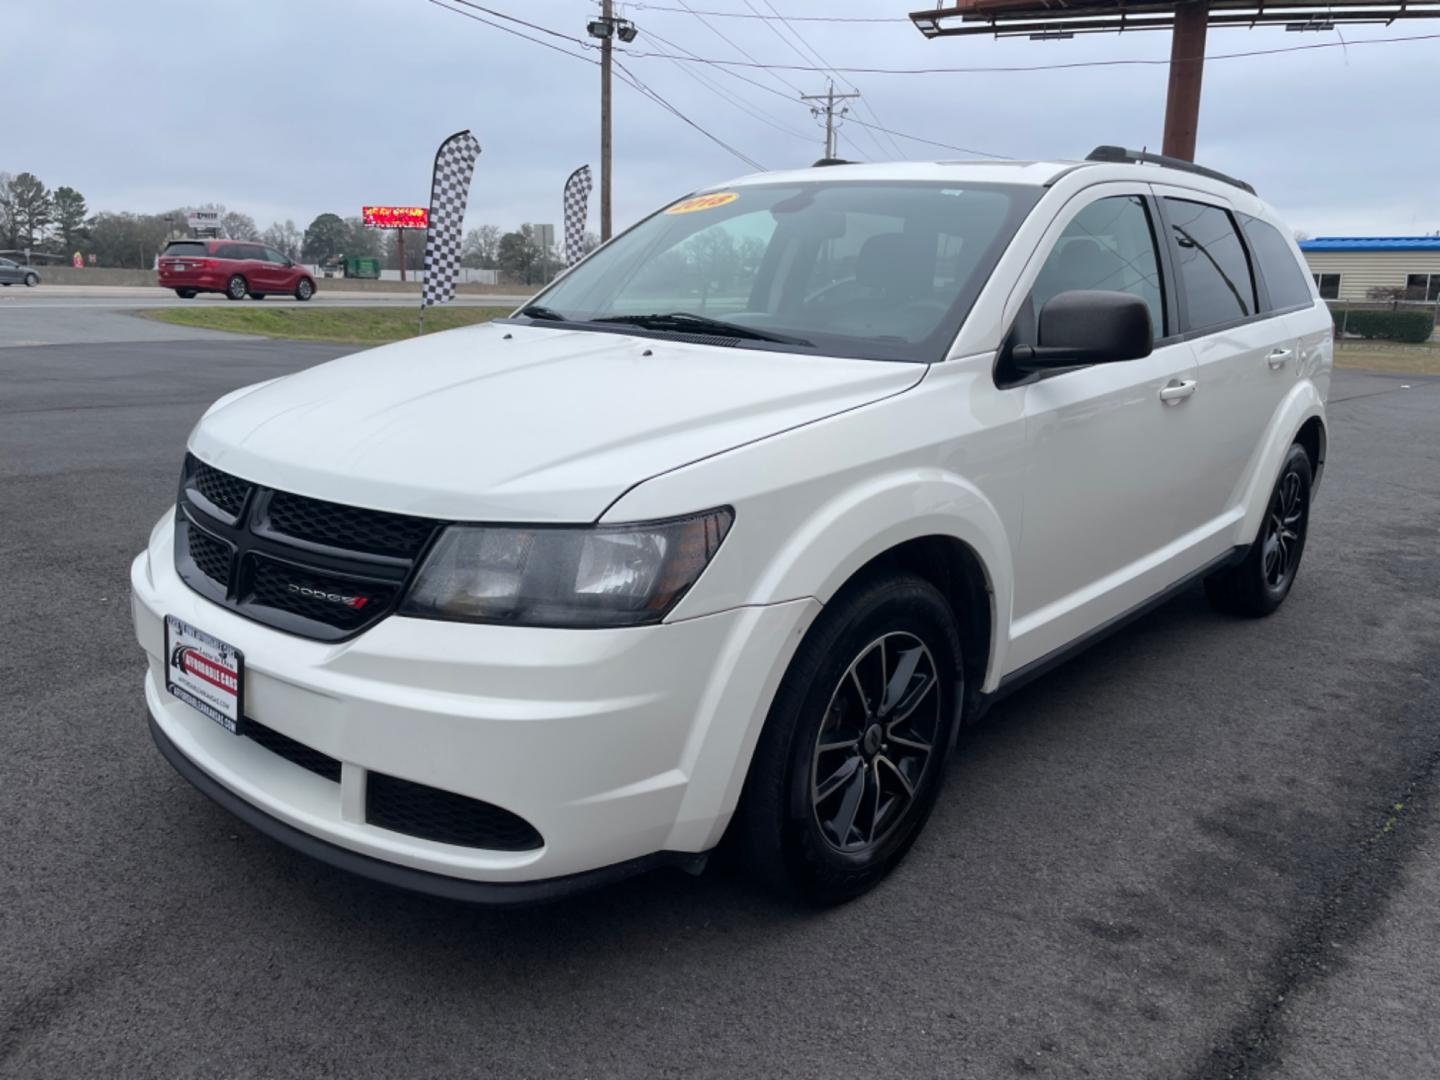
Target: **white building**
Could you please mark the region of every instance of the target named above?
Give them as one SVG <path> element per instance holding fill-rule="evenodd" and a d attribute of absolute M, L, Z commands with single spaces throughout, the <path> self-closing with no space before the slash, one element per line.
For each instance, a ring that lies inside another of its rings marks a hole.
<path fill-rule="evenodd" d="M 1412 237 L 1323 237 L 1302 241 L 1299 245 L 1323 299 L 1357 301 L 1369 299 L 1369 290 L 1378 287 L 1405 289 L 1407 299 L 1440 303 L 1440 236 Z"/>

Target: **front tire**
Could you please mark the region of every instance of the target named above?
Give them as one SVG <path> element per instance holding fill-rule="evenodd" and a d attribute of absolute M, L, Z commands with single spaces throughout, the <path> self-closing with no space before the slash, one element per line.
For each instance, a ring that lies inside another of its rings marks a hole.
<path fill-rule="evenodd" d="M 753 874 L 775 887 L 817 905 L 839 904 L 871 889 L 899 862 L 918 835 L 938 796 L 957 720 L 962 691 L 960 641 L 954 618 L 942 594 L 922 578 L 901 574 L 864 583 L 827 606 L 794 657 L 774 701 L 752 759 L 735 825 L 739 854 Z"/>
<path fill-rule="evenodd" d="M 314 293 L 314 284 L 308 279 L 302 278 L 297 285 L 294 293 L 295 297 L 298 301 L 305 302 L 310 300 Z"/>
<path fill-rule="evenodd" d="M 1313 466 L 1304 448 L 1295 443 L 1287 454 L 1272 492 L 1258 536 L 1242 562 L 1216 572 L 1205 579 L 1205 592 L 1213 607 L 1225 613 L 1250 617 L 1265 617 L 1279 608 L 1292 588 L 1299 566 L 1308 532 L 1308 517 L 1313 479 Z"/>
<path fill-rule="evenodd" d="M 36 287 L 39 283 L 39 277 L 35 274 L 31 273 L 26 275 L 24 282 L 27 287 Z"/>
<path fill-rule="evenodd" d="M 231 276 L 227 282 L 226 293 L 227 298 L 233 301 L 243 300 L 248 295 L 248 286 L 243 275 L 236 274 Z"/>

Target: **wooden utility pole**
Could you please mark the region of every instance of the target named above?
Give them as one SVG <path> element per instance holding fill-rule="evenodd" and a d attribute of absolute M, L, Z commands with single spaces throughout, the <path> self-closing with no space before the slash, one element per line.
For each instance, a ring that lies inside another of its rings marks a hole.
<path fill-rule="evenodd" d="M 837 154 L 835 119 L 837 115 L 836 102 L 860 97 L 859 93 L 836 94 L 832 80 L 825 95 L 801 95 L 801 101 L 824 102 L 823 108 L 819 106 L 812 106 L 812 115 L 818 117 L 823 113 L 825 120 L 825 158 L 835 158 Z M 838 115 L 843 118 L 848 112 L 848 107 L 841 106 Z"/>
<path fill-rule="evenodd" d="M 1190 161 L 1194 160 L 1203 74 L 1205 46 L 1210 7 L 1209 0 L 1191 0 L 1176 6 L 1175 10 L 1162 152 L 1166 155 Z"/>
<path fill-rule="evenodd" d="M 611 237 L 612 222 L 611 211 L 611 158 L 612 154 L 611 111 L 613 12 L 612 0 L 602 0 L 602 20 L 612 31 L 605 34 L 601 39 L 601 148 L 600 219 L 601 241 L 606 243 Z"/>
<path fill-rule="evenodd" d="M 402 228 L 396 230 L 400 277 L 399 279 L 402 283 L 406 281 L 406 266 L 404 236 L 405 230 Z"/>

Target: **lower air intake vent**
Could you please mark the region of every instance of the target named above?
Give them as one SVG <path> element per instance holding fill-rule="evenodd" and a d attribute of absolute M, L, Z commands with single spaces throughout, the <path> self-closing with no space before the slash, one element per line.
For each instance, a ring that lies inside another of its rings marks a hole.
<path fill-rule="evenodd" d="M 242 722 L 239 732 L 273 753 L 324 778 L 338 783 L 341 778 L 341 765 L 340 761 L 246 717 Z"/>
<path fill-rule="evenodd" d="M 369 772 L 366 793 L 366 822 L 372 825 L 424 839 L 466 847 L 503 851 L 535 850 L 543 845 L 542 838 L 530 824 L 511 812 L 484 802 L 377 772 Z"/>

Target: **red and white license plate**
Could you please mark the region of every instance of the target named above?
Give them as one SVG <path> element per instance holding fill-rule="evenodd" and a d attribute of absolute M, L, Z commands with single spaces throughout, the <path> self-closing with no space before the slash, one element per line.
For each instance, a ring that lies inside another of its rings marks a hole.
<path fill-rule="evenodd" d="M 232 733 L 236 732 L 243 713 L 243 656 L 238 649 L 172 615 L 165 617 L 166 633 L 166 690 Z"/>

